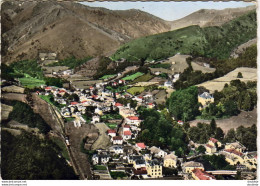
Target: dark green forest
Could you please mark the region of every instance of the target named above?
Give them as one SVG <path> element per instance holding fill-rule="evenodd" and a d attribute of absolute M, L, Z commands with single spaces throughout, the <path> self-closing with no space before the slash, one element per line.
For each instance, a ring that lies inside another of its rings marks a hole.
<path fill-rule="evenodd" d="M 73 170 L 66 162 L 66 161 L 62 156 L 58 157 L 61 151 L 58 146 L 49 140 L 41 139 L 29 133 L 25 132 L 17 136 L 13 136 L 8 132 L 2 129 L 1 154 L 2 157 L 1 162 L 1 174 L 3 179 L 8 180 L 55 180 L 68 179 L 66 180 L 78 179 Z"/>
<path fill-rule="evenodd" d="M 182 128 L 177 125 L 173 125 L 173 123 L 170 119 L 172 118 L 164 115 L 162 112 L 160 113 L 153 109 L 139 108 L 140 119 L 144 120 L 141 124 L 141 132 L 138 134 L 137 141 L 144 142 L 146 145 L 151 146 L 155 145 L 156 146 L 163 148 L 167 148 L 172 151 L 175 151 L 176 155 L 180 156 L 184 155 L 187 151 L 188 138 L 187 138 L 186 134 Z"/>
<path fill-rule="evenodd" d="M 13 111 L 10 113 L 9 118 L 10 120 L 14 120 L 26 125 L 27 125 L 32 128 L 38 128 L 41 133 L 45 134 L 49 132 L 51 128 L 50 127 L 43 119 L 39 114 L 34 113 L 30 106 L 22 102 L 16 101 L 11 101 L 11 105 L 13 106 Z"/>

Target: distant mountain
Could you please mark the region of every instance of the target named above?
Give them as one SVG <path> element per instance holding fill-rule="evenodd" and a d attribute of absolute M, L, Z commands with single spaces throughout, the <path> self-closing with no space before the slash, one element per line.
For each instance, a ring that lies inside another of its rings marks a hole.
<path fill-rule="evenodd" d="M 198 26 L 192 26 L 186 27 L 181 29 L 163 33 L 145 37 L 139 38 L 121 46 L 113 56 L 112 54 L 112 58 L 116 59 L 125 58 L 130 61 L 134 61 L 137 59 L 147 59 L 148 61 L 164 59 L 174 55 L 178 53 L 185 54 L 190 54 L 194 56 L 202 56 L 212 58 L 224 59 L 228 58 L 233 50 L 240 45 L 256 37 L 257 33 L 256 11 L 252 9 L 252 11 L 246 14 L 226 23 L 221 26 L 206 27 L 202 28 Z"/>
<path fill-rule="evenodd" d="M 104 54 L 117 49 L 121 44 L 133 39 L 140 37 L 159 33 L 169 31 L 170 27 L 164 20 L 144 12 L 137 10 L 115 11 L 102 8 L 93 8 L 78 3 L 70 2 L 44 1 L 19 2 L 15 1 L 5 1 L 2 5 L 1 9 L 2 25 L 2 62 L 7 63 L 20 60 L 37 58 L 38 51 L 49 51 L 58 53 L 58 58 L 61 59 L 73 56 L 77 58 L 82 58 L 88 56 L 96 56 Z"/>
<path fill-rule="evenodd" d="M 171 30 L 175 30 L 186 27 L 194 25 L 199 25 L 200 27 L 215 26 L 220 26 L 227 22 L 240 16 L 252 10 L 256 10 L 256 6 L 247 6 L 249 7 L 239 8 L 229 8 L 221 10 L 203 9 L 202 9 L 191 14 L 183 18 L 174 21 L 170 21 L 168 22 L 171 26 Z"/>

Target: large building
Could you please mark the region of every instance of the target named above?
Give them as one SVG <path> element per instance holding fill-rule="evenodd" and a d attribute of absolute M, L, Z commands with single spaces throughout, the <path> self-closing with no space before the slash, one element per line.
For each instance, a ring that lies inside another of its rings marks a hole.
<path fill-rule="evenodd" d="M 160 162 L 156 159 L 152 160 L 147 162 L 147 174 L 153 178 L 157 178 L 162 177 L 162 166 Z"/>

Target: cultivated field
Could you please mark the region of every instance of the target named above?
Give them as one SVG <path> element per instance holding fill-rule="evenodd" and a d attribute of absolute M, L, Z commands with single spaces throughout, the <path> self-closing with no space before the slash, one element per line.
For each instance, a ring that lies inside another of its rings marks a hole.
<path fill-rule="evenodd" d="M 253 81 L 257 81 L 257 70 L 258 69 L 254 68 L 240 67 L 242 68 L 238 68 L 222 77 L 205 82 L 198 85 L 196 86 L 202 86 L 206 88 L 212 93 L 216 90 L 221 91 L 226 83 L 229 84 L 231 80 L 239 79 L 239 80 L 244 82 Z M 239 72 L 241 72 L 243 77 L 244 78 L 237 78 L 238 71 Z"/>
<path fill-rule="evenodd" d="M 1 120 L 5 120 L 8 119 L 10 112 L 12 112 L 13 108 L 12 106 L 6 105 L 1 103 Z"/>
<path fill-rule="evenodd" d="M 141 93 L 146 90 L 145 89 L 144 87 L 132 87 L 128 89 L 127 88 L 127 92 L 133 95 L 140 93 Z"/>
<path fill-rule="evenodd" d="M 3 93 L 4 92 L 17 93 L 24 93 L 24 88 L 13 85 L 9 86 L 6 86 L 2 88 Z"/>
<path fill-rule="evenodd" d="M 227 119 L 222 119 L 216 120 L 217 127 L 219 127 L 225 132 L 223 133 L 227 133 L 228 130 L 232 128 L 234 128 L 234 129 L 240 126 L 249 127 L 253 125 L 253 124 L 257 124 L 257 109 L 252 110 L 254 111 L 248 111 L 250 112 L 243 111 L 237 116 L 233 116 Z M 194 120 L 190 122 L 190 126 L 196 126 L 198 122 L 210 123 L 210 120 L 201 120 L 197 119 L 199 120 Z"/>
<path fill-rule="evenodd" d="M 38 79 L 31 77 L 23 77 L 25 78 L 20 78 L 19 80 L 22 85 L 23 86 L 29 88 L 40 87 L 40 86 L 45 84 L 45 81 L 43 80 Z"/>
<path fill-rule="evenodd" d="M 215 68 L 211 68 L 205 67 L 194 62 L 191 62 L 192 67 L 194 71 L 198 70 L 196 71 L 201 71 L 203 73 L 211 73 L 215 72 L 216 69 Z"/>
<path fill-rule="evenodd" d="M 125 77 L 121 79 L 125 80 L 129 80 L 132 81 L 139 77 L 143 75 L 145 73 L 139 72 L 137 72 L 133 74 Z"/>

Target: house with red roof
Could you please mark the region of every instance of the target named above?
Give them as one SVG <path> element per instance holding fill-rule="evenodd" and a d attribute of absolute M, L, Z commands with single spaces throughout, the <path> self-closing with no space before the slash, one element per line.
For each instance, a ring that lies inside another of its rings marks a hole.
<path fill-rule="evenodd" d="M 218 140 L 214 138 L 210 138 L 208 142 L 208 144 L 213 146 L 220 147 L 222 146 L 222 143 L 218 141 Z"/>
<path fill-rule="evenodd" d="M 70 105 L 77 105 L 79 103 L 77 102 L 71 102 Z"/>
<path fill-rule="evenodd" d="M 209 144 L 207 144 L 205 145 L 206 151 L 207 153 L 212 154 L 216 152 L 217 150 L 215 146 L 214 144 L 214 146 Z"/>
<path fill-rule="evenodd" d="M 130 116 L 128 117 L 127 117 L 125 121 L 126 121 L 126 124 L 139 126 L 141 122 L 142 121 L 138 118 L 140 117 L 134 116 Z"/>
<path fill-rule="evenodd" d="M 193 170 L 192 171 L 192 177 L 196 180 L 216 180 L 216 178 L 212 175 L 208 173 L 203 170 L 196 168 Z"/>
<path fill-rule="evenodd" d="M 131 139 L 131 136 L 132 134 L 130 130 L 128 131 L 124 131 L 123 134 L 123 140 L 127 140 Z"/>
<path fill-rule="evenodd" d="M 115 136 L 111 138 L 111 140 L 115 146 L 117 143 L 118 145 L 122 145 L 123 143 L 123 138 L 120 136 Z"/>
<path fill-rule="evenodd" d="M 60 90 L 59 90 L 58 94 L 60 94 L 61 96 L 65 96 L 63 95 L 67 92 L 63 89 L 62 89 Z"/>
<path fill-rule="evenodd" d="M 116 131 L 111 129 L 109 129 L 108 131 L 107 129 L 107 134 L 112 137 L 112 138 L 116 136 Z"/>
<path fill-rule="evenodd" d="M 185 123 L 183 121 L 179 120 L 178 119 L 178 124 L 183 125 Z"/>
<path fill-rule="evenodd" d="M 48 86 L 49 87 L 45 87 L 45 91 L 51 91 L 52 89 L 52 87 Z"/>
<path fill-rule="evenodd" d="M 119 108 L 124 106 L 122 104 L 117 102 L 117 104 L 116 102 L 114 106 Z"/>
<path fill-rule="evenodd" d="M 136 143 L 136 145 L 135 145 L 138 150 L 142 150 L 146 148 L 146 145 L 143 143 Z"/>
<path fill-rule="evenodd" d="M 155 107 L 154 103 L 148 103 L 147 106 L 147 108 L 151 109 Z"/>
<path fill-rule="evenodd" d="M 123 127 L 123 132 L 126 131 L 130 131 L 130 125 L 126 125 L 126 123 Z"/>

